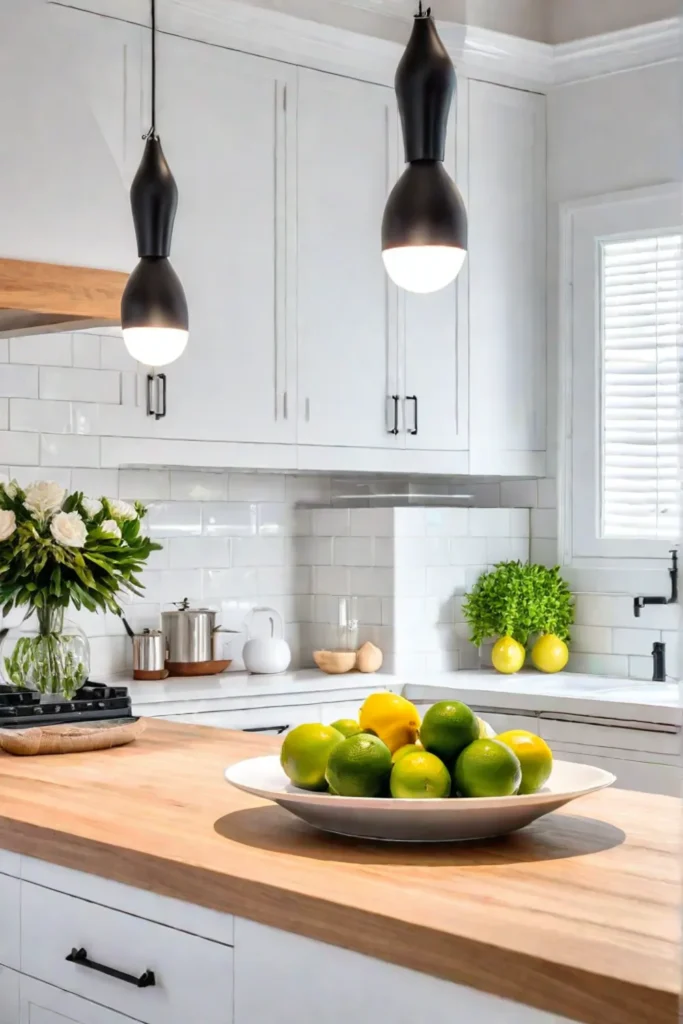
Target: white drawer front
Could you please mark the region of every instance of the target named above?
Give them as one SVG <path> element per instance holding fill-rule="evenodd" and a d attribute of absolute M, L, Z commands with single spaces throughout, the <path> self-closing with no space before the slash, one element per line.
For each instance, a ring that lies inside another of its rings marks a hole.
<path fill-rule="evenodd" d="M 541 734 L 552 746 L 553 741 L 579 744 L 587 746 L 647 752 L 654 754 L 671 755 L 680 755 L 683 746 L 680 732 L 662 732 L 622 727 L 563 721 L 558 719 L 541 718 L 539 722 Z"/>
<path fill-rule="evenodd" d="M 11 1024 L 89 1024 L 131 1024 L 130 1018 L 34 979 L 22 976 L 19 984 L 21 1012 L 11 1019 Z M 5 1023 L 0 1016 L 0 1022 Z"/>
<path fill-rule="evenodd" d="M 23 883 L 21 903 L 21 956 L 22 972 L 148 1024 L 187 1024 L 195 1020 L 205 1024 L 232 1024 L 233 951 L 229 947 L 136 917 L 28 883 Z M 89 959 L 137 978 L 150 969 L 154 972 L 156 985 L 139 989 L 133 984 L 65 960 L 72 949 L 85 948 Z"/>
<path fill-rule="evenodd" d="M 645 762 L 593 753 L 589 748 L 581 752 L 564 750 L 561 745 L 553 744 L 554 756 L 559 760 L 588 764 L 601 768 L 616 775 L 615 787 L 648 793 L 659 794 L 677 797 L 681 797 L 681 769 L 677 766 Z"/>
<path fill-rule="evenodd" d="M 203 725 L 234 730 L 254 730 L 266 734 L 284 734 L 296 725 L 320 721 L 320 706 L 316 705 L 294 705 L 281 707 L 249 709 L 219 712 L 202 712 L 195 714 L 187 714 L 159 716 L 164 720 L 177 722 L 188 725 Z"/>
<path fill-rule="evenodd" d="M 0 875 L 0 965 L 18 970 L 20 966 L 20 888 L 21 884 L 18 879 L 5 875 Z"/>
<path fill-rule="evenodd" d="M 19 1020 L 19 974 L 7 968 L 0 966 L 0 1024 L 16 1024 Z"/>

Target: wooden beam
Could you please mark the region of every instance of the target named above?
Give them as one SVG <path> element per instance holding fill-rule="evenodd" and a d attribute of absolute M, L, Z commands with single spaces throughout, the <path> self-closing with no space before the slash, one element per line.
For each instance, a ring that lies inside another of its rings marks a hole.
<path fill-rule="evenodd" d="M 129 275 L 123 272 L 0 258 L 0 308 L 3 312 L 5 321 L 9 324 L 11 317 L 4 311 L 17 311 L 16 328 L 60 329 L 61 324 L 88 321 L 103 325 L 120 323 L 120 300 Z M 5 327 L 0 316 L 0 330 L 5 331 Z"/>

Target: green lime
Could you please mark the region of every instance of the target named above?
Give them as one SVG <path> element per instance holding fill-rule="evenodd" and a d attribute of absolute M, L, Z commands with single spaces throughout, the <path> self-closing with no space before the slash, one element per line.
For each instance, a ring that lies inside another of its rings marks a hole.
<path fill-rule="evenodd" d="M 499 797 L 516 795 L 522 780 L 521 762 L 508 746 L 496 739 L 480 739 L 473 742 L 463 750 L 456 761 L 454 773 L 455 790 L 463 797 Z"/>
<path fill-rule="evenodd" d="M 329 756 L 332 750 L 343 741 L 343 736 L 336 729 L 318 723 L 301 725 L 292 730 L 286 737 L 282 746 L 280 760 L 283 769 L 294 785 L 307 790 L 323 791 L 327 788 L 325 774 Z"/>
<path fill-rule="evenodd" d="M 424 752 L 424 748 L 421 743 L 409 743 L 397 749 L 392 755 L 392 763 L 396 764 L 401 758 L 407 754 L 417 752 Z"/>
<path fill-rule="evenodd" d="M 420 751 L 406 754 L 395 764 L 391 774 L 390 789 L 392 797 L 402 799 L 432 799 L 449 797 L 451 789 L 451 777 L 446 767 L 440 759 L 431 753 Z"/>
<path fill-rule="evenodd" d="M 480 737 L 480 726 L 477 718 L 469 707 L 461 702 L 453 700 L 436 703 L 425 713 L 420 731 L 420 738 L 424 748 L 438 757 L 446 764 L 452 764 L 463 749 Z"/>
<path fill-rule="evenodd" d="M 331 727 L 335 729 L 339 732 L 346 738 L 362 732 L 362 730 L 359 724 L 356 720 L 348 719 L 341 719 L 332 723 Z"/>
<path fill-rule="evenodd" d="M 364 732 L 344 740 L 332 749 L 327 765 L 326 779 L 330 789 L 340 796 L 353 797 L 375 797 L 387 795 L 392 766 L 390 749 L 377 737 Z"/>

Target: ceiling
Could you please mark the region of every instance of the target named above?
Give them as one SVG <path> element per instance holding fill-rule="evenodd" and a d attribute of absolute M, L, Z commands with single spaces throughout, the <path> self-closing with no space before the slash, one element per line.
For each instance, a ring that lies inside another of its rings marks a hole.
<path fill-rule="evenodd" d="M 565 42 L 677 16 L 681 13 L 680 0 L 431 0 L 436 19 L 481 27 L 551 44 Z M 418 0 L 247 0 L 256 5 L 342 28 L 399 42 L 405 41 L 407 32 L 406 26 L 416 9 Z"/>

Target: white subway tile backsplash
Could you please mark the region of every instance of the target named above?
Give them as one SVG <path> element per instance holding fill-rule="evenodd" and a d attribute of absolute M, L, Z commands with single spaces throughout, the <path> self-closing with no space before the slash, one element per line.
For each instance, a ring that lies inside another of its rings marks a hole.
<path fill-rule="evenodd" d="M 382 606 L 383 598 L 377 597 L 359 597 L 357 603 L 358 620 L 361 625 L 382 625 Z"/>
<path fill-rule="evenodd" d="M 101 432 L 101 406 L 94 403 L 86 403 L 76 402 L 71 404 L 71 430 L 74 434 L 89 435 L 99 435 Z"/>
<path fill-rule="evenodd" d="M 394 514 L 394 530 L 396 538 L 423 537 L 426 535 L 426 509 L 422 507 L 412 507 L 408 508 L 396 508 L 393 510 Z"/>
<path fill-rule="evenodd" d="M 213 501 L 227 501 L 228 491 L 228 477 L 226 473 L 208 473 L 210 472 L 172 470 L 170 474 L 171 499 L 182 501 L 188 500 L 208 502 Z"/>
<path fill-rule="evenodd" d="M 78 332 L 73 334 L 72 339 L 72 361 L 74 367 L 95 369 L 99 369 L 101 365 L 100 350 L 100 338 L 89 334 Z"/>
<path fill-rule="evenodd" d="M 205 535 L 214 536 L 254 536 L 257 531 L 257 508 L 256 504 L 244 502 L 210 502 L 201 505 L 202 531 Z"/>
<path fill-rule="evenodd" d="M 277 537 L 268 537 L 255 536 L 251 537 L 236 537 L 232 539 L 232 563 L 234 567 L 249 566 L 282 566 L 285 562 L 285 542 L 283 538 Z"/>
<path fill-rule="evenodd" d="M 530 538 L 530 513 L 528 509 L 522 508 L 514 508 L 510 510 L 510 536 L 518 538 Z"/>
<path fill-rule="evenodd" d="M 545 479 L 540 479 L 537 481 L 538 489 L 538 508 L 557 508 L 557 480 L 550 478 Z"/>
<path fill-rule="evenodd" d="M 612 643 L 613 632 L 609 627 L 590 625 L 574 625 L 571 630 L 571 649 L 575 652 L 601 654 L 624 653 L 613 648 Z"/>
<path fill-rule="evenodd" d="M 16 480 L 19 485 L 24 488 L 37 481 L 42 480 L 54 481 L 64 488 L 68 489 L 72 488 L 72 479 L 74 471 L 66 467 L 54 467 L 30 466 L 9 466 L 9 478 Z"/>
<path fill-rule="evenodd" d="M 653 643 L 661 640 L 660 630 L 623 628 L 616 628 L 612 631 L 613 639 L 613 653 L 619 654 L 651 656 Z"/>
<path fill-rule="evenodd" d="M 297 564 L 308 566 L 324 566 L 331 565 L 333 560 L 333 538 L 329 537 L 297 537 L 294 541 L 294 551 Z"/>
<path fill-rule="evenodd" d="M 486 546 L 487 554 L 486 561 L 490 566 L 501 562 L 518 560 L 527 561 L 529 552 L 529 541 L 523 538 L 499 537 L 491 537 L 486 539 Z"/>
<path fill-rule="evenodd" d="M 38 398 L 39 369 L 35 366 L 4 364 L 0 370 L 0 396 L 10 398 Z"/>
<path fill-rule="evenodd" d="M 170 474 L 168 470 L 137 469 L 133 470 L 121 469 L 119 475 L 119 489 L 122 497 L 129 500 L 136 499 L 145 502 L 153 500 L 162 500 L 170 498 Z"/>
<path fill-rule="evenodd" d="M 413 566 L 402 564 L 399 560 L 394 567 L 394 582 L 393 593 L 400 594 L 409 594 L 417 597 L 427 595 L 427 574 L 430 570 L 423 565 Z"/>
<path fill-rule="evenodd" d="M 98 467 L 100 463 L 100 438 L 80 435 L 54 434 L 41 434 L 40 439 L 40 462 L 44 466 Z"/>
<path fill-rule="evenodd" d="M 312 577 L 313 593 L 317 595 L 347 595 L 358 592 L 351 590 L 351 570 L 345 567 L 333 566 L 315 566 L 312 570 Z M 368 596 L 374 596 L 374 594 L 369 594 Z"/>
<path fill-rule="evenodd" d="M 547 539 L 554 539 L 557 535 L 557 515 L 554 509 L 546 509 L 536 508 L 531 510 L 531 534 L 532 538 Z"/>
<path fill-rule="evenodd" d="M 340 536 L 333 539 L 333 564 L 343 566 L 368 567 L 373 566 L 374 558 L 373 552 L 374 548 L 373 538 Z"/>
<path fill-rule="evenodd" d="M 285 477 L 285 501 L 293 503 L 310 503 L 325 504 L 330 502 L 331 492 L 330 478 L 322 475 L 310 474 L 312 475 L 293 475 Z"/>
<path fill-rule="evenodd" d="M 99 340 L 100 358 L 100 364 L 103 369 L 126 371 L 136 371 L 137 363 L 128 352 L 121 336 L 101 336 Z M 96 339 L 92 340 L 97 344 Z M 79 336 L 74 334 L 74 338 Z"/>
<path fill-rule="evenodd" d="M 121 372 L 121 404 L 123 407 L 134 408 L 138 403 L 138 380 L 137 375 L 133 372 Z"/>
<path fill-rule="evenodd" d="M 310 593 L 310 567 L 297 567 L 289 565 L 281 566 L 264 566 L 257 569 L 258 594 L 272 594 L 281 595 L 292 594 L 296 595 Z"/>
<path fill-rule="evenodd" d="M 0 363 L 7 363 L 9 359 L 9 338 L 0 338 Z"/>
<path fill-rule="evenodd" d="M 350 531 L 350 517 L 351 513 L 349 509 L 334 508 L 311 509 L 311 517 L 312 531 L 314 535 L 326 537 L 340 537 L 347 536 Z"/>
<path fill-rule="evenodd" d="M 653 662 L 652 657 L 636 656 L 630 656 L 628 660 L 628 674 L 631 679 L 652 680 L 653 672 Z"/>
<path fill-rule="evenodd" d="M 203 569 L 202 574 L 202 597 L 210 602 L 227 597 L 242 598 L 259 595 L 258 574 L 256 567 L 243 567 L 239 568 L 213 569 Z"/>
<path fill-rule="evenodd" d="M 450 539 L 449 546 L 450 553 L 449 558 L 449 564 L 456 566 L 468 566 L 472 565 L 484 567 L 488 560 L 488 543 L 486 537 L 470 537 L 466 538 L 456 537 Z"/>
<path fill-rule="evenodd" d="M 292 536 L 294 531 L 294 511 L 293 507 L 282 502 L 274 503 L 259 503 L 257 509 L 257 526 L 258 534 L 263 537 L 283 536 Z"/>
<path fill-rule="evenodd" d="M 0 431 L 0 464 L 13 465 L 37 465 L 39 461 L 40 440 L 38 434 L 13 431 Z"/>
<path fill-rule="evenodd" d="M 9 399 L 3 398 L 0 401 L 0 430 L 8 430 L 10 425 L 9 420 Z"/>
<path fill-rule="evenodd" d="M 435 597 L 443 600 L 464 592 L 467 584 L 466 570 L 457 566 L 446 566 L 444 567 L 427 567 L 426 572 L 426 591 L 428 596 Z"/>
<path fill-rule="evenodd" d="M 570 651 L 570 656 L 568 666 L 569 671 L 622 678 L 628 676 L 629 672 L 628 656 L 593 653 L 581 653 Z"/>
<path fill-rule="evenodd" d="M 62 366 L 67 367 L 72 365 L 72 335 L 68 333 L 50 333 L 9 339 L 9 358 L 12 363 L 22 364 L 33 364 L 41 366 Z"/>
<path fill-rule="evenodd" d="M 114 498 L 119 496 L 118 480 L 119 470 L 84 468 L 74 468 L 71 475 L 71 485 L 73 489 L 82 491 L 86 496 L 99 498 L 105 496 Z"/>
<path fill-rule="evenodd" d="M 575 614 L 577 624 L 601 625 L 638 630 L 643 629 L 665 629 L 676 630 L 680 627 L 681 609 L 679 604 L 652 606 L 642 609 L 640 617 L 635 617 L 633 613 L 633 597 L 625 595 L 576 593 Z"/>
<path fill-rule="evenodd" d="M 148 515 L 145 521 L 150 536 L 155 539 L 189 536 L 199 536 L 202 532 L 202 506 L 195 503 L 167 502 L 152 502 L 149 506 Z"/>
<path fill-rule="evenodd" d="M 230 473 L 228 483 L 228 497 L 230 501 L 271 502 L 281 502 L 285 500 L 286 487 L 285 482 L 285 476 L 281 474 L 268 474 Z"/>
<path fill-rule="evenodd" d="M 502 508 L 470 508 L 469 513 L 469 536 L 486 538 L 495 537 L 508 537 L 511 533 L 510 510 Z"/>
<path fill-rule="evenodd" d="M 392 537 L 394 532 L 394 509 L 374 507 L 372 508 L 351 508 L 350 513 L 350 533 L 354 536 Z"/>
<path fill-rule="evenodd" d="M 501 505 L 511 508 L 532 508 L 537 506 L 538 502 L 538 481 L 534 480 L 515 480 L 513 481 L 503 481 L 500 485 L 500 497 Z"/>
<path fill-rule="evenodd" d="M 387 537 L 376 537 L 373 538 L 373 564 L 382 567 L 390 567 L 394 565 L 394 539 Z"/>
<path fill-rule="evenodd" d="M 392 593 L 393 587 L 394 574 L 391 569 L 380 567 L 352 567 L 350 571 L 350 581 L 351 593 L 360 597 L 365 596 L 386 596 Z"/>
<path fill-rule="evenodd" d="M 120 404 L 120 375 L 117 371 L 68 368 L 60 368 L 41 366 L 40 371 L 39 390 L 40 398 L 116 404 Z"/>
<path fill-rule="evenodd" d="M 556 540 L 544 539 L 537 538 L 532 536 L 530 543 L 530 558 L 531 562 L 551 568 L 558 564 L 558 546 Z"/>
<path fill-rule="evenodd" d="M 427 561 L 427 540 L 425 536 L 397 535 L 394 545 L 395 564 L 403 568 L 424 567 L 428 564 L 439 564 Z M 401 512 L 414 510 L 400 510 Z"/>
<path fill-rule="evenodd" d="M 222 537 L 174 537 L 166 542 L 170 557 L 170 568 L 229 568 L 231 564 L 230 538 Z"/>
<path fill-rule="evenodd" d="M 72 412 L 71 403 L 30 399 L 9 399 L 10 424 L 12 430 L 58 433 L 72 433 Z"/>
<path fill-rule="evenodd" d="M 426 531 L 427 536 L 442 537 L 467 537 L 469 529 L 469 510 L 465 508 L 453 508 L 437 507 L 425 509 Z"/>

